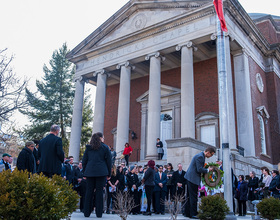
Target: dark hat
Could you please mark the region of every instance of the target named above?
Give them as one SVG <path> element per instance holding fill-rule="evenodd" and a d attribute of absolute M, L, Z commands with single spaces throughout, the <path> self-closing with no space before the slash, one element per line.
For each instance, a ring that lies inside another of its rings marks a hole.
<path fill-rule="evenodd" d="M 10 157 L 12 156 L 7 153 L 5 153 L 1 156 L 3 157 L 7 156 Z"/>
<path fill-rule="evenodd" d="M 132 165 L 130 167 L 130 171 L 132 171 L 135 167 L 136 166 Z"/>

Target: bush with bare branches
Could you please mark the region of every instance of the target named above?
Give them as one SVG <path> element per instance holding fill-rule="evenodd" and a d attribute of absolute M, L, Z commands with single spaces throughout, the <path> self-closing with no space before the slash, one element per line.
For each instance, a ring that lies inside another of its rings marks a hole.
<path fill-rule="evenodd" d="M 126 192 L 118 191 L 115 195 L 116 200 L 115 201 L 115 207 L 113 207 L 113 211 L 123 220 L 126 220 L 129 214 L 132 210 L 132 209 L 136 207 L 138 205 L 135 205 L 134 200 L 132 196 L 130 196 L 129 192 L 125 191 Z"/>
<path fill-rule="evenodd" d="M 172 220 L 176 220 L 181 210 L 185 205 L 186 204 L 185 195 L 176 193 L 171 201 L 165 201 L 165 204 L 168 208 L 168 210 L 170 214 L 170 219 Z"/>

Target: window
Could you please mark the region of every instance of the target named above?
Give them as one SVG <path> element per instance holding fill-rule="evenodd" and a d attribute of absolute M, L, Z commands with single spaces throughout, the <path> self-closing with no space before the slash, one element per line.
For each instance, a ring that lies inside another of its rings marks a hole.
<path fill-rule="evenodd" d="M 266 154 L 266 142 L 265 133 L 265 129 L 263 117 L 259 114 L 258 113 L 258 117 L 260 125 L 260 134 L 261 144 L 261 148 L 262 154 Z"/>

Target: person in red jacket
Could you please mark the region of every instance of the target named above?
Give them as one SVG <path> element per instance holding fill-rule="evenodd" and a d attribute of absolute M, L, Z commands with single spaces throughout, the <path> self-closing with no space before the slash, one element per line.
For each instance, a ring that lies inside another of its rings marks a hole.
<path fill-rule="evenodd" d="M 133 151 L 131 146 L 129 146 L 129 143 L 126 143 L 125 146 L 123 153 L 124 157 L 126 161 L 126 166 L 130 165 L 129 164 L 129 158 L 132 152 Z"/>

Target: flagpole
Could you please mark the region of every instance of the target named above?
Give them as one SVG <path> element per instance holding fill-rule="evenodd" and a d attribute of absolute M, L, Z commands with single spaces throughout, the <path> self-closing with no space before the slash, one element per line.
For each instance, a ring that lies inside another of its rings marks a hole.
<path fill-rule="evenodd" d="M 229 114 L 228 93 L 227 78 L 226 57 L 230 54 L 226 54 L 225 43 L 225 38 L 224 33 L 221 28 L 220 20 L 217 15 L 217 46 L 216 44 L 217 50 L 217 59 L 218 73 L 218 77 L 219 109 L 220 133 L 220 137 L 222 148 L 222 156 L 224 176 L 224 197 L 230 209 L 230 213 L 228 214 L 226 219 L 236 219 L 233 210 L 232 174 L 230 154 L 229 141 Z"/>

